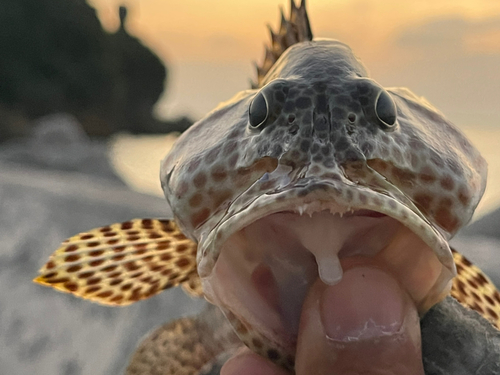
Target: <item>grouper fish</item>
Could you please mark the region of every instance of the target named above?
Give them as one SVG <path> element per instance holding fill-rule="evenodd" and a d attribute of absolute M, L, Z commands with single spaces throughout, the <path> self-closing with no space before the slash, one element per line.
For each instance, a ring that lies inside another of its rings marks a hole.
<path fill-rule="evenodd" d="M 241 92 L 220 105 L 181 135 L 161 164 L 161 185 L 174 215 L 173 219 L 137 219 L 91 230 L 68 239 L 53 253 L 35 281 L 101 304 L 124 306 L 153 296 L 170 287 L 181 285 L 191 295 L 202 296 L 220 308 L 241 341 L 252 350 L 293 373 L 302 303 L 313 284 L 320 282 L 330 286 L 351 282 L 353 292 L 363 283 L 380 302 L 376 314 L 390 316 L 393 305 L 408 304 L 416 320 L 450 294 L 463 304 L 479 313 L 500 328 L 500 295 L 488 278 L 476 267 L 449 246 L 449 241 L 459 229 L 468 223 L 484 191 L 487 172 L 486 162 L 468 139 L 433 106 L 405 88 L 385 88 L 372 79 L 348 46 L 336 40 L 313 38 L 304 2 L 299 7 L 292 1 L 290 18 L 283 17 L 278 32 L 271 31 L 271 42 L 252 89 Z M 332 314 L 340 314 L 358 295 L 354 294 L 331 305 Z M 369 320 L 363 329 L 351 333 L 350 339 L 361 339 L 371 331 Z"/>

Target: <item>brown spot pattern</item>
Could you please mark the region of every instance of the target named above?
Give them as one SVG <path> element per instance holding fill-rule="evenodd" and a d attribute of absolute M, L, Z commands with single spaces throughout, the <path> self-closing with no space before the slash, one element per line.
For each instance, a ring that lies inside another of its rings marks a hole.
<path fill-rule="evenodd" d="M 74 282 L 69 281 L 65 283 L 64 282 L 64 287 L 68 290 L 73 292 L 77 290 L 78 290 L 78 284 L 74 283 Z"/>
<path fill-rule="evenodd" d="M 191 198 L 189 201 L 189 203 L 190 207 L 194 208 L 199 206 L 202 202 L 203 201 L 203 197 L 201 194 L 197 193 L 195 193 Z"/>
<path fill-rule="evenodd" d="M 177 267 L 180 267 L 178 268 L 183 269 L 191 265 L 191 261 L 185 258 L 180 258 L 176 263 Z"/>
<path fill-rule="evenodd" d="M 107 266 L 103 268 L 102 267 L 102 271 L 107 272 L 111 272 L 115 270 L 119 266 L 115 265 L 109 265 L 111 266 Z"/>
<path fill-rule="evenodd" d="M 500 300 L 499 293 L 496 288 L 483 273 L 466 258 L 455 251 L 453 254 L 457 267 L 457 276 L 453 281 L 451 295 L 468 307 L 475 310 L 491 321 L 495 325 L 500 329 Z"/>
<path fill-rule="evenodd" d="M 89 262 L 89 265 L 92 267 L 96 267 L 101 265 L 107 260 L 103 259 L 98 259 L 100 260 L 96 260 Z"/>
<path fill-rule="evenodd" d="M 80 265 L 74 265 L 72 266 L 71 266 L 67 268 L 67 272 L 72 273 L 80 271 L 82 268 L 82 266 Z"/>
<path fill-rule="evenodd" d="M 196 228 L 206 220 L 207 220 L 210 214 L 210 210 L 208 208 L 204 208 L 191 216 L 191 225 L 195 228 Z"/>
<path fill-rule="evenodd" d="M 104 254 L 104 250 L 97 250 L 89 252 L 89 255 L 93 257 L 96 257 L 101 255 Z"/>
<path fill-rule="evenodd" d="M 87 281 L 87 285 L 95 285 L 100 283 L 102 279 L 98 277 L 94 277 L 96 278 L 89 278 Z"/>
<path fill-rule="evenodd" d="M 197 189 L 200 189 L 204 187 L 207 181 L 207 177 L 206 176 L 203 172 L 199 172 L 195 177 L 193 180 L 193 182 L 194 184 Z"/>
<path fill-rule="evenodd" d="M 105 304 L 126 305 L 141 299 L 150 297 L 167 288 L 188 280 L 195 269 L 194 257 L 196 246 L 182 235 L 175 223 L 169 220 L 141 219 L 116 224 L 86 232 L 66 240 L 45 265 L 37 281 L 47 285 L 53 285 L 79 296 Z M 145 242 L 131 244 L 126 241 L 135 241 L 134 237 L 146 238 Z M 100 242 L 93 239 L 110 238 Z M 68 264 L 68 262 L 78 262 L 75 264 Z M 158 257 L 154 254 L 159 251 Z M 145 273 L 154 272 L 154 275 Z"/>
<path fill-rule="evenodd" d="M 446 177 L 442 178 L 440 182 L 442 187 L 446 190 L 450 191 L 454 189 L 455 184 L 453 180 L 450 176 L 444 176 Z"/>
<path fill-rule="evenodd" d="M 101 286 L 93 286 L 88 288 L 84 291 L 88 294 L 91 294 L 96 292 L 100 290 L 101 288 Z"/>
<path fill-rule="evenodd" d="M 81 258 L 80 257 L 78 254 L 72 254 L 74 255 L 70 255 L 65 258 L 66 263 L 67 262 L 72 262 L 77 261 Z"/>
<path fill-rule="evenodd" d="M 76 245 L 71 245 L 67 247 L 66 246 L 65 252 L 72 252 L 77 250 L 78 248 L 78 246 Z"/>
<path fill-rule="evenodd" d="M 132 228 L 133 224 L 132 222 L 125 222 L 121 224 L 121 229 L 123 230 L 127 230 L 131 228 Z"/>
<path fill-rule="evenodd" d="M 103 291 L 105 292 L 98 293 L 96 296 L 99 298 L 104 298 L 102 299 L 107 298 L 114 294 L 113 293 L 112 291 Z"/>

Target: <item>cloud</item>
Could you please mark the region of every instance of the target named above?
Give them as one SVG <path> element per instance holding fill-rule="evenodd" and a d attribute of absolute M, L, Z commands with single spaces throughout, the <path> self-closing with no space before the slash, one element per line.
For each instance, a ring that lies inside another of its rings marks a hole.
<path fill-rule="evenodd" d="M 385 85 L 393 86 L 406 86 L 419 95 L 423 95 L 453 121 L 461 126 L 480 125 L 500 126 L 500 17 L 478 20 L 472 20 L 456 16 L 445 17 L 430 19 L 419 24 L 410 26 L 395 34 L 389 44 L 389 58 L 382 64 L 376 65 L 372 71 L 378 80 Z"/>
<path fill-rule="evenodd" d="M 466 55 L 489 54 L 500 55 L 500 17 L 478 20 L 468 20 L 461 17 L 451 17 L 432 19 L 418 25 L 411 26 L 403 31 L 396 37 L 395 42 L 396 47 L 408 50 L 416 50 L 421 53 L 426 52 L 443 55 Z"/>

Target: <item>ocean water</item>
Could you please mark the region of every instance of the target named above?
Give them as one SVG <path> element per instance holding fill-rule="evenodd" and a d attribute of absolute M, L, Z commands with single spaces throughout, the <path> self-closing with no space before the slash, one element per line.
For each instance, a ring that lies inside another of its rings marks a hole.
<path fill-rule="evenodd" d="M 154 136 L 137 136 L 126 134 L 119 134 L 111 140 L 110 157 L 117 172 L 130 187 L 137 191 L 157 196 L 164 196 L 160 186 L 159 174 L 160 162 L 169 151 L 178 136 L 174 134 Z M 479 150 L 488 163 L 488 179 L 486 191 L 475 213 L 473 221 L 492 211 L 500 206 L 500 127 L 484 126 L 465 126 L 460 128 Z"/>

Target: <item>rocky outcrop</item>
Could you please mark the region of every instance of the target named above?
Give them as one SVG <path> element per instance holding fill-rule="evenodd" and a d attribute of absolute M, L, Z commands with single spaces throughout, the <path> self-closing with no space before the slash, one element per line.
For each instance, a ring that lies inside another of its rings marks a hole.
<path fill-rule="evenodd" d="M 422 350 L 426 375 L 489 375 L 500 374 L 500 332 L 476 312 L 464 307 L 451 297 L 447 297 L 445 300 L 435 306 L 429 311 L 421 322 L 422 340 Z"/>
<path fill-rule="evenodd" d="M 1 0 L 0 27 L 0 141 L 10 137 L 30 134 L 33 120 L 42 116 L 59 112 L 67 112 L 76 117 L 90 136 L 106 136 L 122 129 L 135 133 L 158 133 L 183 130 L 192 123 L 186 118 L 171 122 L 161 122 L 152 116 L 153 106 L 165 88 L 168 70 L 160 59 L 137 39 L 129 35 L 125 29 L 126 9 L 120 8 L 121 26 L 115 34 L 109 34 L 103 30 L 94 10 L 83 0 Z"/>
<path fill-rule="evenodd" d="M 141 217 L 168 217 L 170 213 L 166 200 L 131 191 L 112 172 L 112 168 L 107 158 L 107 145 L 102 141 L 89 139 L 68 116 L 60 115 L 52 118 L 45 118 L 37 128 L 33 138 L 16 142 L 12 140 L 0 147 L 0 237 L 2 242 L 0 256 L 0 374 L 19 375 L 31 374 L 48 375 L 122 374 L 136 345 L 147 332 L 166 321 L 199 311 L 202 306 L 202 300 L 193 300 L 177 288 L 132 306 L 117 308 L 102 306 L 34 284 L 32 280 L 49 256 L 65 238 L 94 227 Z"/>
<path fill-rule="evenodd" d="M 147 335 L 146 343 L 154 341 L 147 333 L 159 325 L 187 314 L 194 315 L 202 309 L 204 301 L 190 299 L 178 288 L 167 291 L 155 297 L 127 307 L 117 308 L 102 306 L 34 284 L 31 280 L 49 256 L 66 237 L 98 226 L 139 217 L 168 217 L 170 213 L 165 200 L 131 191 L 113 174 L 104 142 L 87 138 L 72 116 L 61 114 L 41 119 L 32 138 L 16 142 L 12 140 L 0 147 L 0 236 L 2 243 L 0 250 L 0 374 L 63 374 L 68 375 L 91 374 L 123 374 L 137 344 Z M 426 375 L 483 375 L 500 374 L 500 333 L 476 313 L 461 306 L 450 297 L 433 308 L 422 320 L 423 349 Z M 499 278 L 498 256 L 492 251 L 484 252 L 480 242 L 470 246 L 455 246 L 461 251 L 466 247 L 473 259 L 475 254 L 484 254 L 477 263 L 481 268 L 492 264 L 490 276 Z M 491 228 L 499 228 L 498 211 L 477 222 L 463 239 Z M 497 242 L 500 231 L 491 231 L 490 244 Z M 211 327 L 204 325 L 204 332 Z"/>

